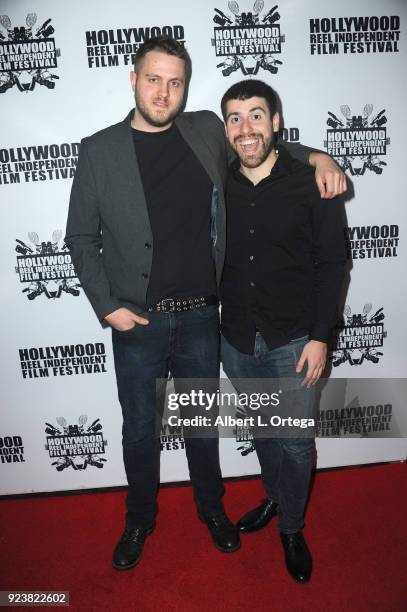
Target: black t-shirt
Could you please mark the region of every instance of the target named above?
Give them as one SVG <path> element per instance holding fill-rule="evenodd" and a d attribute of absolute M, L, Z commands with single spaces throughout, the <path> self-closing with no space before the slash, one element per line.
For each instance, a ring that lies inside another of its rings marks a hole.
<path fill-rule="evenodd" d="M 153 237 L 153 261 L 147 295 L 147 304 L 152 305 L 165 298 L 187 298 L 217 294 L 215 272 L 210 234 L 212 182 L 203 167 L 174 124 L 169 129 L 159 132 L 145 132 L 133 129 L 134 144 L 145 194 Z"/>

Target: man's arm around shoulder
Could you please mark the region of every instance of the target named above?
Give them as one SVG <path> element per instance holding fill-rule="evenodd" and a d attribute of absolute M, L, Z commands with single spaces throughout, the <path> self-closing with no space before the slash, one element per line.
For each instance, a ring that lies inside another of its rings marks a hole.
<path fill-rule="evenodd" d="M 316 309 L 314 323 L 309 336 L 310 340 L 305 346 L 295 371 L 300 372 L 307 362 L 307 372 L 303 382 L 308 387 L 314 384 L 322 374 L 326 363 L 328 343 L 335 317 L 337 304 L 343 280 L 346 257 L 344 230 L 346 223 L 344 207 L 340 199 L 336 198 L 328 205 L 321 199 L 314 186 L 311 187 L 315 195 L 312 199 L 313 221 L 313 240 L 314 246 Z"/>
<path fill-rule="evenodd" d="M 286 142 L 281 143 L 294 158 L 302 162 L 315 168 L 315 179 L 321 198 L 326 199 L 331 199 L 346 192 L 347 188 L 346 176 L 338 165 L 331 156 L 321 151 L 310 148 L 299 143 Z"/>

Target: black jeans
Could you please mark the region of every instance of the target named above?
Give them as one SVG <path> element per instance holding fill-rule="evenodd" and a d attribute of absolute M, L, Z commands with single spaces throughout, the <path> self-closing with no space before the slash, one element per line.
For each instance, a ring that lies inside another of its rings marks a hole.
<path fill-rule="evenodd" d="M 123 455 L 128 484 L 126 524 L 131 527 L 149 527 L 154 521 L 157 510 L 156 494 L 159 482 L 159 464 L 160 460 L 159 441 L 157 434 L 157 379 L 165 379 L 170 370 L 177 390 L 177 378 L 212 379 L 210 386 L 219 377 L 219 319 L 218 306 L 208 306 L 196 310 L 173 313 L 154 312 L 141 314 L 150 321 L 148 326 L 136 326 L 129 331 L 121 332 L 113 330 L 113 345 L 118 392 L 123 414 Z M 207 516 L 223 512 L 222 496 L 224 491 L 219 462 L 219 442 L 217 437 L 203 438 L 186 438 L 185 444 L 190 476 L 194 490 L 194 496 L 200 513 Z"/>
<path fill-rule="evenodd" d="M 255 447 L 261 468 L 264 486 L 269 499 L 279 503 L 279 530 L 285 533 L 293 533 L 301 529 L 304 524 L 303 518 L 309 489 L 314 450 L 314 437 L 271 437 L 263 438 L 259 436 L 259 430 L 253 430 Z M 225 372 L 239 393 L 246 392 L 253 392 L 256 385 L 256 379 L 270 379 L 270 390 L 275 391 L 280 387 L 284 388 L 288 383 L 309 416 L 312 417 L 315 394 L 314 388 L 308 389 L 300 386 L 306 371 L 297 374 L 295 368 L 308 339 L 304 338 L 292 341 L 288 344 L 273 350 L 269 350 L 262 336 L 257 332 L 254 355 L 243 354 L 235 348 L 222 336 L 221 350 L 222 364 Z M 244 379 L 254 379 L 254 387 L 249 381 L 245 383 Z"/>

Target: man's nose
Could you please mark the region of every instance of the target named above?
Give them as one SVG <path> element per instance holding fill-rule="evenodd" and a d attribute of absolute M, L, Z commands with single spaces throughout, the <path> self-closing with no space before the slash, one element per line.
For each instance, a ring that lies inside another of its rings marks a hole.
<path fill-rule="evenodd" d="M 242 134 L 246 134 L 250 132 L 251 128 L 250 123 L 248 118 L 242 118 L 240 124 L 240 131 Z"/>
<path fill-rule="evenodd" d="M 167 97 L 169 94 L 169 83 L 164 83 L 166 82 L 161 81 L 159 85 L 158 92 L 158 94 L 162 96 L 163 97 Z"/>

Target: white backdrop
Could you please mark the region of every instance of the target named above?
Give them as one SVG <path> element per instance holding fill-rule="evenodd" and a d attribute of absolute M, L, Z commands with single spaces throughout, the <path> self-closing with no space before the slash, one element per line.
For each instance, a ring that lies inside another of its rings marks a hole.
<path fill-rule="evenodd" d="M 194 62 L 187 111 L 208 108 L 218 113 L 220 96 L 234 82 L 253 75 L 271 84 L 282 98 L 285 136 L 322 149 L 329 147 L 350 176 L 354 195 L 347 204 L 349 247 L 353 260 L 343 329 L 334 355 L 332 376 L 356 378 L 401 378 L 405 376 L 406 253 L 404 248 L 406 174 L 404 169 L 406 81 L 405 77 L 407 4 L 401 0 L 344 0 L 339 4 L 333 0 L 282 0 L 277 7 L 269 0 L 255 3 L 239 0 L 239 7 L 224 0 L 178 0 L 139 5 L 127 0 L 105 3 L 96 0 L 61 2 L 0 0 L 0 99 L 2 123 L 0 150 L 0 184 L 3 215 L 1 249 L 2 275 L 1 327 L 2 417 L 0 431 L 1 494 L 125 485 L 121 456 L 121 413 L 117 398 L 109 330 L 102 330 L 75 276 L 63 241 L 71 183 L 81 138 L 124 118 L 134 103 L 128 77 L 132 54 L 144 37 L 165 31 L 185 41 Z M 367 436 L 363 439 L 317 439 L 319 467 L 402 459 L 407 455 L 405 437 L 379 439 Z M 222 469 L 225 477 L 259 472 L 254 452 L 245 453 L 241 440 L 221 440 Z M 182 439 L 174 432 L 162 439 L 162 482 L 188 479 Z M 391 399 L 403 408 L 401 396 Z"/>

